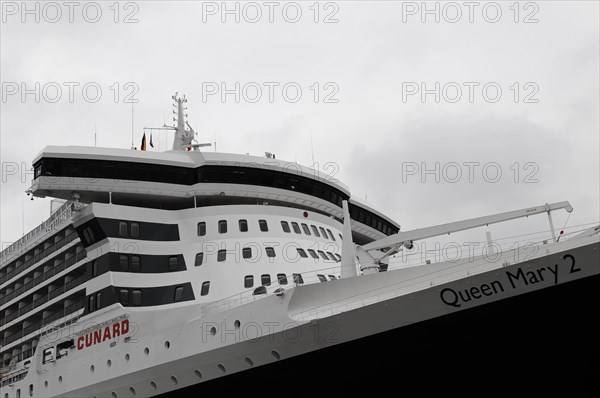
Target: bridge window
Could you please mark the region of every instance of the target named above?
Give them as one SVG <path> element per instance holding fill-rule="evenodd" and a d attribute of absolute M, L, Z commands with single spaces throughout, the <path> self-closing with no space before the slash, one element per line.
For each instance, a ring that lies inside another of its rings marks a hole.
<path fill-rule="evenodd" d="M 321 274 L 317 274 L 317 276 L 321 283 L 322 282 L 326 282 L 327 280 L 325 276 Z"/>
<path fill-rule="evenodd" d="M 300 234 L 301 234 L 301 231 L 299 226 L 296 222 L 292 222 L 291 224 L 293 229 L 295 233 Z"/>
<path fill-rule="evenodd" d="M 318 256 L 314 249 L 308 249 L 309 254 L 315 259 L 318 259 Z"/>
<path fill-rule="evenodd" d="M 206 235 L 206 223 L 204 222 L 199 222 L 197 225 L 197 234 L 198 236 L 202 236 Z"/>
<path fill-rule="evenodd" d="M 260 231 L 265 232 L 269 231 L 268 230 L 268 225 L 266 220 L 259 220 L 259 223 Z"/>
<path fill-rule="evenodd" d="M 293 275 L 293 279 L 295 284 L 303 284 L 304 282 L 302 277 L 301 274 L 294 273 Z"/>
<path fill-rule="evenodd" d="M 318 237 L 320 237 L 320 235 L 316 226 L 312 225 L 311 226 L 311 227 L 315 236 Z"/>
<path fill-rule="evenodd" d="M 261 283 L 263 286 L 267 286 L 271 284 L 271 278 L 269 274 L 265 274 L 261 275 Z"/>
<path fill-rule="evenodd" d="M 202 284 L 201 292 L 201 296 L 205 296 L 209 293 L 210 285 L 210 281 L 207 281 Z"/>
<path fill-rule="evenodd" d="M 246 275 L 244 279 L 244 287 L 247 288 L 252 288 L 254 285 L 254 279 L 253 275 Z"/>
<path fill-rule="evenodd" d="M 265 248 L 267 256 L 273 258 L 271 257 L 275 257 L 275 252 L 273 247 L 267 247 Z"/>
<path fill-rule="evenodd" d="M 203 261 L 203 252 L 199 253 L 197 253 L 195 261 L 195 266 L 199 266 L 202 265 Z"/>
<path fill-rule="evenodd" d="M 325 260 L 328 261 L 328 257 L 327 256 L 322 250 L 318 250 L 319 255 Z"/>
<path fill-rule="evenodd" d="M 288 283 L 286 274 L 280 273 L 281 274 L 277 274 L 277 278 L 280 285 L 287 285 Z"/>
<path fill-rule="evenodd" d="M 305 258 L 307 258 L 308 257 L 305 251 L 306 250 L 300 249 L 302 248 L 297 248 L 297 251 L 300 256 L 300 257 Z"/>
<path fill-rule="evenodd" d="M 130 233 L 132 238 L 139 238 L 140 236 L 140 224 L 136 222 L 132 222 L 130 225 Z"/>
<path fill-rule="evenodd" d="M 177 286 L 174 293 L 174 301 L 177 302 L 181 301 L 183 297 L 183 294 L 184 290 L 183 286 Z"/>
<path fill-rule="evenodd" d="M 306 235 L 311 235 L 310 230 L 307 224 L 302 223 L 301 225 L 303 230 Z"/>
<path fill-rule="evenodd" d="M 128 226 L 127 222 L 123 221 L 120 221 L 119 224 L 119 236 L 124 237 L 128 237 Z"/>
<path fill-rule="evenodd" d="M 168 263 L 169 271 L 176 271 L 178 267 L 178 257 L 176 256 L 171 256 L 170 258 L 169 256 Z"/>
<path fill-rule="evenodd" d="M 227 221 L 225 220 L 220 220 L 218 223 L 218 232 L 221 234 L 227 233 Z"/>
<path fill-rule="evenodd" d="M 142 305 L 142 291 L 138 289 L 134 289 L 132 292 L 131 299 L 132 297 L 132 305 L 134 306 L 138 306 Z"/>
<path fill-rule="evenodd" d="M 331 240 L 335 241 L 336 240 L 331 230 L 327 229 L 327 231 L 331 239 Z"/>
<path fill-rule="evenodd" d="M 336 256 L 337 260 L 337 262 L 341 262 L 341 256 L 339 254 L 335 253 L 334 255 Z"/>
<path fill-rule="evenodd" d="M 248 225 L 247 220 L 243 219 L 240 219 L 239 222 L 239 228 L 240 232 L 247 232 L 248 230 Z"/>
<path fill-rule="evenodd" d="M 327 252 L 327 254 L 332 261 L 337 262 L 337 258 L 330 252 Z"/>
<path fill-rule="evenodd" d="M 252 258 L 252 249 L 250 247 L 246 247 L 242 249 L 242 255 L 244 259 Z"/>
<path fill-rule="evenodd" d="M 286 233 L 290 233 L 290 228 L 288 222 L 284 221 L 281 221 L 281 225 L 284 232 Z"/>
<path fill-rule="evenodd" d="M 328 275 L 330 279 L 331 280 L 335 280 L 336 279 L 334 275 Z"/>
<path fill-rule="evenodd" d="M 225 249 L 221 249 L 223 250 L 219 250 L 217 256 L 217 260 L 218 262 L 222 262 L 226 261 L 226 253 L 227 253 Z"/>

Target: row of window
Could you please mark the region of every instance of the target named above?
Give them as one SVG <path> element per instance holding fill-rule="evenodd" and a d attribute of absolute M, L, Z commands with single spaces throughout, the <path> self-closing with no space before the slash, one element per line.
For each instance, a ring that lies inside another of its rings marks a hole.
<path fill-rule="evenodd" d="M 246 275 L 244 278 L 244 288 L 250 288 L 254 287 L 254 275 Z M 269 286 L 271 283 L 271 274 L 262 274 L 260 278 L 261 286 Z M 281 285 L 288 285 L 288 280 L 287 275 L 280 272 L 277 276 L 277 282 Z M 294 273 L 292 276 L 294 284 L 303 284 L 304 282 L 302 275 L 298 273 Z M 322 282 L 326 282 L 327 278 L 324 274 L 317 274 L 318 279 Z M 337 278 L 333 275 L 328 275 L 329 280 L 334 280 Z"/>
<path fill-rule="evenodd" d="M 291 233 L 292 228 L 297 235 L 303 233 L 310 236 L 322 237 L 336 242 L 336 238 L 330 229 L 326 229 L 322 227 L 317 228 L 315 225 L 310 225 L 310 229 L 306 223 L 291 222 L 291 230 L 290 225 L 287 221 L 281 221 L 281 226 L 284 233 Z M 228 224 L 227 220 L 218 220 L 218 234 L 224 234 L 228 232 Z M 197 224 L 197 236 L 206 236 L 206 222 L 202 221 Z M 245 219 L 240 219 L 238 222 L 239 232 L 248 232 L 248 221 Z M 269 230 L 268 224 L 266 220 L 260 219 L 258 223 L 260 231 L 264 232 L 268 232 Z M 343 238 L 339 235 L 341 240 Z"/>
<path fill-rule="evenodd" d="M 318 260 L 319 257 L 326 261 L 341 262 L 341 255 L 327 251 L 309 249 L 305 250 L 300 248 L 296 248 L 298 255 L 302 258 L 308 258 L 307 251 L 313 259 Z M 242 257 L 245 259 L 253 258 L 252 247 L 246 247 L 242 249 Z M 223 249 L 217 252 L 217 262 L 222 262 L 226 261 L 227 255 L 227 250 Z M 197 253 L 195 261 L 195 266 L 199 266 L 203 264 L 204 260 L 204 254 L 203 252 Z M 265 252 L 268 258 L 273 258 L 277 256 L 273 247 L 265 247 Z"/>

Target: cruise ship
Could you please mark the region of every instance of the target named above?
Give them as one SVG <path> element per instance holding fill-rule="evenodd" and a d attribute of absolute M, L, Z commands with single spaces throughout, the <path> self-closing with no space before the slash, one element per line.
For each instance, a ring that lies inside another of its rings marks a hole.
<path fill-rule="evenodd" d="M 0 263 L 0 397 L 171 397 L 221 393 L 301 395 L 339 393 L 367 387 L 372 395 L 386 391 L 426 393 L 459 385 L 466 391 L 478 381 L 488 383 L 489 393 L 504 387 L 522 391 L 568 383 L 574 392 L 585 392 L 600 373 L 600 228 L 597 224 L 559 235 L 552 224 L 552 211 L 573 211 L 569 202 L 552 203 L 402 232 L 398 223 L 354 196 L 347 186 L 323 173 L 267 154 L 263 157 L 203 151 L 184 115 L 185 99 L 174 95 L 176 112 L 173 149 L 165 152 L 73 146 L 47 146 L 33 159 L 34 175 L 28 195 L 65 201 L 46 221 L 1 252 Z M 549 237 L 539 240 L 525 256 L 519 249 L 496 250 L 493 255 L 393 267 L 389 259 L 426 239 L 531 216 L 549 217 Z"/>

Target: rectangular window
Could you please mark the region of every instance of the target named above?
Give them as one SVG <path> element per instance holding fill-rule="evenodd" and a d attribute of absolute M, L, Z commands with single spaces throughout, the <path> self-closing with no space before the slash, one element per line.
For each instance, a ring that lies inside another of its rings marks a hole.
<path fill-rule="evenodd" d="M 221 234 L 227 233 L 227 221 L 225 220 L 220 220 L 218 223 L 218 232 Z"/>
<path fill-rule="evenodd" d="M 318 250 L 319 255 L 325 260 L 327 261 L 329 260 L 327 256 L 322 250 Z"/>
<path fill-rule="evenodd" d="M 174 293 L 174 301 L 177 302 L 181 301 L 183 298 L 183 294 L 184 290 L 183 286 L 177 286 Z"/>
<path fill-rule="evenodd" d="M 128 306 L 129 304 L 129 290 L 127 289 L 120 289 L 119 292 L 119 302 L 124 306 Z"/>
<path fill-rule="evenodd" d="M 377 230 L 382 231 L 383 231 L 383 224 L 381 220 L 378 220 L 377 223 Z"/>
<path fill-rule="evenodd" d="M 202 265 L 203 261 L 203 253 L 197 253 L 195 260 L 195 265 L 196 267 Z"/>
<path fill-rule="evenodd" d="M 88 229 L 90 228 L 84 228 L 83 231 L 84 238 L 86 242 L 86 243 L 91 244 L 92 242 L 91 238 L 88 232 Z"/>
<path fill-rule="evenodd" d="M 316 226 L 312 225 L 311 226 L 311 227 L 315 236 L 318 237 L 320 237 L 320 235 Z"/>
<path fill-rule="evenodd" d="M 322 227 L 319 228 L 321 232 L 323 238 L 328 239 L 328 236 L 324 228 Z"/>
<path fill-rule="evenodd" d="M 275 252 L 273 247 L 266 247 L 265 249 L 268 257 L 275 257 Z"/>
<path fill-rule="evenodd" d="M 121 221 L 119 223 L 119 236 L 122 237 L 128 237 L 128 226 L 127 222 Z"/>
<path fill-rule="evenodd" d="M 286 233 L 290 233 L 290 228 L 288 222 L 284 221 L 281 221 L 281 225 L 284 232 Z"/>
<path fill-rule="evenodd" d="M 294 273 L 293 275 L 293 279 L 295 284 L 303 284 L 304 282 L 302 277 L 301 274 L 298 274 Z"/>
<path fill-rule="evenodd" d="M 218 251 L 217 260 L 218 262 L 222 262 L 226 261 L 226 250 L 223 249 Z"/>
<path fill-rule="evenodd" d="M 176 271 L 178 268 L 178 257 L 176 256 L 170 256 L 168 260 L 168 265 L 169 271 Z"/>
<path fill-rule="evenodd" d="M 271 278 L 269 274 L 265 274 L 261 275 L 261 283 L 263 286 L 267 286 L 271 284 Z"/>
<path fill-rule="evenodd" d="M 209 292 L 210 286 L 210 282 L 208 281 L 202 284 L 201 292 L 201 296 L 206 296 Z"/>
<path fill-rule="evenodd" d="M 129 269 L 129 268 L 128 264 L 129 260 L 127 255 L 119 255 L 119 270 L 123 272 L 127 272 Z"/>
<path fill-rule="evenodd" d="M 327 231 L 331 239 L 331 240 L 335 241 L 336 240 L 331 230 L 327 229 Z"/>
<path fill-rule="evenodd" d="M 247 220 L 243 219 L 240 219 L 239 222 L 239 228 L 240 232 L 247 232 L 248 230 L 248 225 Z"/>
<path fill-rule="evenodd" d="M 341 257 L 340 255 L 336 253 L 335 255 L 337 259 L 337 262 L 341 262 Z"/>
<path fill-rule="evenodd" d="M 300 249 L 302 248 L 297 248 L 297 251 L 300 256 L 300 257 L 305 258 L 307 258 L 308 257 L 305 251 L 306 250 Z"/>
<path fill-rule="evenodd" d="M 280 285 L 287 285 L 288 283 L 286 274 L 279 273 L 281 274 L 277 274 L 277 278 L 279 282 Z"/>
<path fill-rule="evenodd" d="M 341 241 L 343 241 L 343 236 L 340 234 L 338 234 L 340 238 Z"/>
<path fill-rule="evenodd" d="M 318 256 L 314 249 L 308 249 L 309 254 L 315 259 L 318 259 Z"/>
<path fill-rule="evenodd" d="M 301 225 L 303 230 L 306 235 L 311 235 L 310 230 L 307 224 L 302 223 Z"/>
<path fill-rule="evenodd" d="M 268 230 L 268 225 L 266 220 L 259 220 L 259 223 L 260 231 L 265 232 L 269 231 Z"/>
<path fill-rule="evenodd" d="M 327 280 L 325 276 L 321 274 L 317 274 L 317 276 L 321 283 L 322 282 L 326 282 Z"/>
<path fill-rule="evenodd" d="M 139 238 L 140 236 L 140 227 L 139 223 L 135 222 L 132 222 L 130 225 L 130 233 L 132 238 Z"/>
<path fill-rule="evenodd" d="M 199 222 L 197 225 L 197 234 L 198 236 L 202 236 L 206 235 L 206 223 L 204 222 Z"/>
<path fill-rule="evenodd" d="M 96 293 L 96 308 L 98 311 L 101 307 L 102 309 L 102 294 L 103 293 L 100 292 Z"/>
<path fill-rule="evenodd" d="M 130 271 L 133 272 L 141 272 L 141 257 L 137 255 L 132 255 L 130 259 Z"/>
<path fill-rule="evenodd" d="M 96 260 L 95 259 L 92 263 L 92 277 L 94 277 L 98 275 L 98 261 Z"/>
<path fill-rule="evenodd" d="M 254 285 L 254 279 L 253 275 L 246 275 L 244 279 L 244 287 L 247 288 L 252 288 Z"/>
<path fill-rule="evenodd" d="M 300 234 L 301 234 L 301 231 L 299 226 L 298 223 L 294 222 L 291 223 L 293 229 L 295 233 Z"/>
<path fill-rule="evenodd" d="M 244 248 L 243 247 L 242 254 L 243 258 L 245 259 L 252 258 L 252 249 L 248 247 Z"/>
<path fill-rule="evenodd" d="M 331 275 L 328 275 L 330 280 L 335 280 L 336 279 L 335 276 Z"/>
<path fill-rule="evenodd" d="M 95 310 L 94 297 L 95 296 L 91 295 L 88 298 L 88 312 L 93 312 Z"/>
<path fill-rule="evenodd" d="M 134 289 L 132 292 L 132 305 L 134 306 L 138 306 L 142 305 L 142 291 L 138 289 Z"/>

